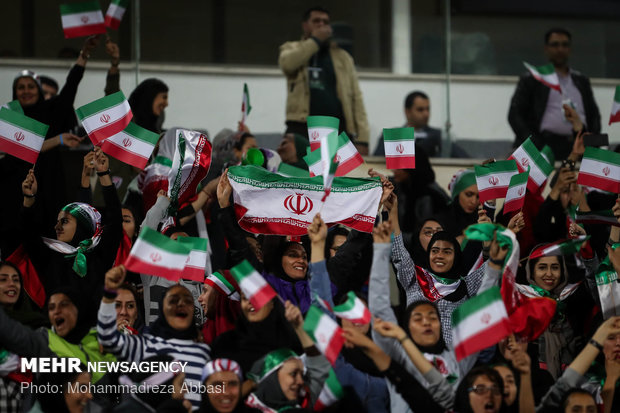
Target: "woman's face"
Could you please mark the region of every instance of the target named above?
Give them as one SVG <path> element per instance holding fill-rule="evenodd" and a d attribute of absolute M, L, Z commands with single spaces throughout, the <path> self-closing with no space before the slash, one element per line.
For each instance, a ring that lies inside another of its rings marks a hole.
<path fill-rule="evenodd" d="M 115 300 L 115 305 L 117 316 L 117 327 L 125 326 L 129 326 L 133 327 L 138 315 L 137 303 L 133 295 L 130 291 L 123 288 L 118 289 L 118 294 Z"/>
<path fill-rule="evenodd" d="M 8 265 L 0 266 L 0 305 L 11 307 L 16 303 L 19 297 L 21 289 L 21 285 L 20 278 L 17 271 L 12 267 Z"/>
<path fill-rule="evenodd" d="M 440 320 L 436 310 L 431 304 L 421 304 L 414 308 L 414 309 L 411 313 L 409 321 L 409 332 L 414 342 L 418 345 L 426 347 L 435 345 L 439 341 L 441 328 Z"/>
<path fill-rule="evenodd" d="M 215 312 L 215 305 L 218 292 L 211 285 L 204 283 L 202 289 L 201 293 L 198 299 L 198 301 L 202 309 L 205 316 L 210 319 L 214 319 L 216 315 Z"/>
<path fill-rule="evenodd" d="M 169 289 L 165 295 L 163 305 L 164 307 L 163 312 L 167 322 L 173 328 L 180 331 L 188 329 L 192 323 L 194 311 L 194 300 L 192 295 L 185 287 L 179 286 L 174 286 Z"/>
<path fill-rule="evenodd" d="M 528 344 L 527 338 L 517 337 L 512 334 L 505 339 L 500 341 L 498 345 L 499 351 L 500 353 L 506 360 L 511 361 L 513 357 L 512 358 L 513 351 L 523 352 L 527 352 Z"/>
<path fill-rule="evenodd" d="M 285 273 L 294 280 L 299 280 L 305 278 L 308 266 L 307 255 L 303 247 L 299 244 L 291 244 L 284 253 L 282 257 L 282 266 Z"/>
<path fill-rule="evenodd" d="M 438 240 L 430 247 L 429 254 L 429 258 L 431 270 L 436 274 L 441 274 L 449 271 L 453 267 L 455 256 L 455 250 L 454 246 L 451 242 L 443 240 Z"/>
<path fill-rule="evenodd" d="M 24 107 L 29 106 L 34 104 L 38 101 L 39 97 L 39 90 L 35 81 L 35 80 L 29 77 L 22 77 L 18 79 L 16 87 L 16 94 L 18 102 Z"/>
<path fill-rule="evenodd" d="M 507 406 L 511 406 L 515 402 L 517 395 L 517 387 L 515 379 L 514 374 L 511 369 L 507 367 L 502 365 L 498 365 L 493 368 L 499 373 L 502 378 L 504 386 L 504 401 Z"/>
<path fill-rule="evenodd" d="M 65 391 L 64 397 L 67 408 L 70 413 L 83 413 L 89 401 L 93 399 L 93 396 L 89 388 L 89 384 L 91 380 L 90 374 L 88 372 L 84 372 L 80 374 L 72 384 L 74 389 L 76 386 L 79 391 Z"/>
<path fill-rule="evenodd" d="M 69 243 L 73 238 L 75 234 L 77 226 L 77 222 L 76 218 L 69 213 L 65 211 L 60 211 L 58 215 L 57 222 L 54 228 L 56 232 L 56 236 L 58 241 Z"/>
<path fill-rule="evenodd" d="M 556 255 L 549 257 L 542 257 L 534 264 L 534 283 L 539 287 L 545 290 L 550 291 L 554 289 L 559 284 L 561 277 L 561 267 L 559 259 Z"/>
<path fill-rule="evenodd" d="M 599 411 L 596 404 L 594 399 L 591 395 L 580 393 L 574 393 L 569 396 L 566 404 L 565 413 L 595 413 Z"/>
<path fill-rule="evenodd" d="M 122 217 L 123 221 L 122 223 L 123 229 L 131 241 L 134 239 L 135 233 L 135 220 L 133 214 L 130 210 L 126 208 L 122 208 Z"/>
<path fill-rule="evenodd" d="M 335 256 L 339 248 L 346 242 L 347 238 L 347 236 L 343 235 L 335 235 L 333 238 L 332 245 L 331 245 L 329 250 L 330 256 L 330 258 Z"/>
<path fill-rule="evenodd" d="M 469 393 L 469 402 L 473 413 L 498 413 L 501 407 L 502 399 L 501 390 L 498 385 L 486 376 L 482 375 L 476 378 L 473 383 L 472 389 Z"/>
<path fill-rule="evenodd" d="M 296 147 L 294 141 L 294 136 L 291 134 L 285 134 L 277 149 L 277 151 L 281 158 L 283 163 L 294 163 L 298 162 L 297 153 Z"/>
<path fill-rule="evenodd" d="M 271 312 L 274 305 L 272 300 L 266 304 L 257 311 L 251 303 L 243 293 L 241 293 L 241 299 L 240 303 L 242 312 L 247 320 L 250 322 L 259 322 L 264 320 Z"/>
<path fill-rule="evenodd" d="M 478 189 L 476 183 L 464 189 L 458 196 L 459 203 L 462 209 L 467 213 L 472 213 L 476 211 L 478 207 L 479 201 L 479 196 Z"/>
<path fill-rule="evenodd" d="M 51 324 L 58 336 L 64 337 L 70 333 L 75 328 L 78 316 L 78 310 L 77 308 L 68 296 L 62 293 L 58 293 L 51 296 L 48 303 L 48 316 Z"/>
<path fill-rule="evenodd" d="M 299 396 L 299 393 L 304 384 L 303 372 L 304 368 L 303 363 L 297 359 L 290 359 L 283 363 L 282 367 L 278 371 L 278 379 L 283 393 L 288 400 L 297 400 Z"/>
<path fill-rule="evenodd" d="M 220 413 L 228 413 L 233 411 L 238 404 L 241 394 L 241 384 L 237 375 L 231 371 L 220 371 L 210 375 L 205 382 L 207 386 L 213 386 L 214 391 L 207 392 L 210 403 L 215 410 Z"/>
<path fill-rule="evenodd" d="M 429 243 L 434 234 L 443 230 L 443 227 L 437 221 L 431 220 L 427 220 L 423 225 L 420 231 L 419 236 L 419 241 L 423 249 L 426 251 Z"/>
<path fill-rule="evenodd" d="M 235 155 L 237 155 L 239 159 L 243 159 L 250 148 L 258 148 L 257 142 L 254 136 L 249 136 L 247 137 L 246 137 L 240 151 Z"/>
<path fill-rule="evenodd" d="M 153 103 L 152 110 L 154 115 L 158 117 L 164 112 L 164 110 L 168 105 L 168 92 L 159 92 L 155 97 L 153 101 Z"/>
<path fill-rule="evenodd" d="M 620 361 L 620 334 L 610 334 L 603 343 L 603 352 L 607 360 L 615 360 Z"/>

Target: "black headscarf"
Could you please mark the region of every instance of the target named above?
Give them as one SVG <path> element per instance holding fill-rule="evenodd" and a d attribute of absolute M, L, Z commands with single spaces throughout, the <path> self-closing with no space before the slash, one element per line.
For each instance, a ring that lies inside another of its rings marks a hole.
<path fill-rule="evenodd" d="M 57 386 L 63 390 L 59 392 L 50 391 L 38 393 L 37 397 L 42 411 L 46 413 L 69 413 L 65 399 L 65 395 L 68 391 L 68 384 L 73 383 L 77 380 L 78 376 L 87 370 L 86 366 L 80 364 L 80 368 L 81 372 L 73 372 L 61 373 L 57 372 L 51 373 L 40 373 L 36 381 L 36 385 L 44 385 Z"/>
<path fill-rule="evenodd" d="M 74 327 L 63 339 L 68 342 L 74 344 L 79 344 L 93 326 L 89 323 L 82 310 L 87 307 L 86 303 L 82 300 L 83 294 L 72 286 L 60 286 L 53 291 L 49 296 L 50 297 L 56 294 L 65 294 L 75 306 L 78 310 L 76 324 Z"/>
<path fill-rule="evenodd" d="M 160 93 L 165 93 L 169 90 L 166 84 L 160 80 L 155 78 L 149 78 L 140 83 L 131 94 L 128 100 L 132 110 L 133 116 L 132 121 L 138 125 L 153 132 L 157 133 L 161 133 L 161 124 L 164 122 L 159 122 L 159 117 L 153 113 L 153 103 L 156 96 Z"/>
<path fill-rule="evenodd" d="M 441 354 L 446 348 L 441 325 L 441 315 L 435 303 L 424 300 L 418 300 L 408 305 L 403 315 L 401 322 L 401 326 L 407 333 L 407 334 L 420 350 L 424 353 L 437 354 Z M 412 313 L 419 305 L 431 305 L 436 311 L 440 326 L 439 339 L 433 346 L 423 346 L 415 342 L 409 330 L 409 321 Z"/>
<path fill-rule="evenodd" d="M 294 283 L 301 280 L 294 280 L 286 274 L 282 266 L 282 258 L 289 248 L 294 245 L 301 245 L 309 257 L 307 246 L 302 243 L 290 241 L 286 241 L 286 238 L 281 236 L 266 236 L 263 242 L 263 253 L 265 269 L 268 272 L 288 282 Z"/>
<path fill-rule="evenodd" d="M 462 252 L 459 244 L 455 237 L 445 231 L 441 231 L 434 234 L 428 245 L 427 257 L 430 264 L 430 250 L 437 241 L 446 241 L 452 244 L 454 249 L 454 259 L 452 267 L 448 271 L 435 275 L 442 278 L 446 278 L 456 280 L 464 275 L 463 262 Z M 452 302 L 459 301 L 468 294 L 466 284 L 463 280 L 454 292 L 442 298 Z"/>
<path fill-rule="evenodd" d="M 303 411 L 307 411 L 300 408 L 298 400 L 288 400 L 282 391 L 278 376 L 279 369 L 272 372 L 260 382 L 254 394 L 267 406 L 278 411 L 283 408 L 286 412 Z"/>
<path fill-rule="evenodd" d="M 423 248 L 419 240 L 419 236 L 426 223 L 430 221 L 434 221 L 439 223 L 442 227 L 444 227 L 441 221 L 438 217 L 431 216 L 418 222 L 418 224 L 415 229 L 413 233 L 413 237 L 411 245 L 410 254 L 414 261 L 417 266 L 427 269 L 429 269 L 428 251 Z"/>
<path fill-rule="evenodd" d="M 196 322 L 195 317 L 193 319 L 189 327 L 184 330 L 178 330 L 170 326 L 164 314 L 164 301 L 166 296 L 171 289 L 179 287 L 186 289 L 185 287 L 175 284 L 167 289 L 165 293 L 161 297 L 159 303 L 157 319 L 151 324 L 144 329 L 144 332 L 165 339 L 171 339 L 194 340 L 199 336 L 195 326 Z M 191 311 L 193 312 L 193 307 Z"/>
<path fill-rule="evenodd" d="M 492 368 L 487 366 L 478 366 L 469 371 L 459 384 L 456 393 L 454 407 L 454 411 L 460 413 L 473 413 L 469 399 L 469 387 L 470 389 L 478 376 L 486 376 L 498 386 L 502 396 L 501 406 L 499 412 L 504 413 L 506 412 L 506 408 L 503 396 L 504 392 L 504 388 L 503 381 L 500 374 Z"/>

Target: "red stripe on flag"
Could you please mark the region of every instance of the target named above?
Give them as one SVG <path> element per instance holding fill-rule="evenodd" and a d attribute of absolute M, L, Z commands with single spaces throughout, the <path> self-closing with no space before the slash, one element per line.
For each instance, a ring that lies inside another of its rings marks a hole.
<path fill-rule="evenodd" d="M 270 301 L 277 295 L 274 289 L 268 284 L 267 284 L 254 293 L 249 299 L 252 305 L 257 309 L 261 308 Z"/>
<path fill-rule="evenodd" d="M 340 177 L 345 175 L 353 170 L 363 163 L 363 159 L 358 152 L 356 155 L 345 162 L 339 164 L 336 172 L 334 176 Z"/>
<path fill-rule="evenodd" d="M 588 173 L 584 171 L 579 171 L 578 177 L 577 184 L 588 186 L 600 189 L 606 191 L 616 193 L 620 193 L 620 182 L 602 177 L 603 176 Z"/>
<path fill-rule="evenodd" d="M 148 162 L 148 158 L 144 158 L 129 151 L 108 140 L 104 140 L 101 144 L 101 148 L 103 152 L 123 162 L 132 165 L 143 170 Z"/>
<path fill-rule="evenodd" d="M 310 142 L 310 146 L 311 152 L 319 148 L 320 148 L 320 141 L 315 141 L 317 142 Z"/>
<path fill-rule="evenodd" d="M 620 122 L 620 111 L 614 115 L 610 115 L 609 125 L 616 122 Z"/>
<path fill-rule="evenodd" d="M 171 281 L 177 282 L 181 277 L 181 272 L 177 272 L 176 270 L 172 270 L 146 262 L 135 256 L 130 255 L 124 263 L 125 267 L 129 270 L 137 273 L 141 273 L 149 275 L 158 276 L 165 278 Z"/>
<path fill-rule="evenodd" d="M 520 197 L 522 198 L 514 199 L 504 203 L 504 214 L 505 214 L 512 211 L 519 210 L 523 207 L 525 199 L 525 197 Z"/>
<path fill-rule="evenodd" d="M 89 136 L 94 145 L 99 145 L 100 142 L 124 130 L 130 122 L 133 116 L 132 112 L 130 110 L 125 116 L 110 124 L 105 126 L 106 127 L 99 128 L 89 133 Z"/>
<path fill-rule="evenodd" d="M 457 361 L 459 361 L 474 353 L 497 343 L 509 335 L 511 332 L 509 319 L 502 318 L 501 320 L 485 329 L 479 333 L 459 343 L 454 349 L 456 355 Z"/>
<path fill-rule="evenodd" d="M 0 150 L 23 160 L 32 164 L 36 163 L 39 152 L 34 150 L 28 146 L 22 145 L 12 140 L 0 135 Z"/>
<path fill-rule="evenodd" d="M 415 169 L 415 156 L 391 157 L 386 157 L 386 165 L 387 169 Z"/>
<path fill-rule="evenodd" d="M 205 276 L 205 270 L 204 268 L 194 267 L 190 267 L 186 266 L 182 274 L 182 278 L 188 280 L 196 281 L 202 283 L 204 282 Z"/>
<path fill-rule="evenodd" d="M 561 93 L 561 90 L 560 85 L 555 85 L 545 81 L 541 76 L 535 75 L 533 74 L 534 77 L 540 82 L 552 89 L 556 90 Z"/>
<path fill-rule="evenodd" d="M 328 361 L 333 365 L 335 365 L 336 360 L 343 346 L 345 340 L 342 334 L 342 330 L 339 326 L 332 336 L 327 346 L 325 356 Z"/>
<path fill-rule="evenodd" d="M 500 198 L 504 198 L 508 190 L 508 186 L 504 186 L 500 187 L 495 187 L 482 190 L 479 191 L 479 196 L 480 204 L 488 200 Z"/>
<path fill-rule="evenodd" d="M 64 35 L 66 39 L 87 36 L 95 34 L 102 34 L 106 33 L 106 28 L 104 23 L 96 23 L 98 24 L 78 26 L 69 28 L 63 28 Z"/>
<path fill-rule="evenodd" d="M 117 30 L 119 28 L 121 21 L 106 14 L 104 24 L 111 29 Z"/>

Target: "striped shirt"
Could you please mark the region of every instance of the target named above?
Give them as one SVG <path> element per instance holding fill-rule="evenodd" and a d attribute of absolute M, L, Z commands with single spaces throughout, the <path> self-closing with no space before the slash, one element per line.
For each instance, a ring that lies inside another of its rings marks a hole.
<path fill-rule="evenodd" d="M 150 334 L 136 335 L 125 335 L 117 330 L 115 303 L 102 303 L 99 308 L 97 328 L 98 340 L 105 349 L 115 355 L 119 361 L 139 362 L 149 357 L 157 355 L 169 355 L 179 361 L 188 363 L 185 368 L 185 381 L 189 389 L 200 389 L 202 370 L 205 364 L 211 360 L 209 346 L 203 343 L 198 343 L 190 340 L 176 339 L 164 339 Z M 193 404 L 193 410 L 198 410 L 201 402 L 201 393 L 191 391 L 184 395 Z"/>

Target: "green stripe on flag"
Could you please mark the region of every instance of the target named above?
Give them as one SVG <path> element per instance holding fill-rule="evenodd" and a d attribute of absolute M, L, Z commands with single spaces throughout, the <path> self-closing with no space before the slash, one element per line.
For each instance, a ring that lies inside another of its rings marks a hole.
<path fill-rule="evenodd" d="M 526 184 L 528 180 L 529 175 L 528 171 L 524 171 L 526 172 L 519 173 L 513 176 L 512 176 L 510 181 L 509 186 L 512 187 L 524 184 Z"/>
<path fill-rule="evenodd" d="M 160 155 L 160 156 L 155 157 L 155 158 L 152 163 L 164 165 L 165 166 L 172 167 L 172 160 L 166 157 Z"/>
<path fill-rule="evenodd" d="M 522 63 L 529 69 L 537 72 L 542 75 L 549 75 L 554 73 L 555 71 L 553 64 L 549 64 L 541 66 L 534 66 L 529 64 L 525 62 Z"/>
<path fill-rule="evenodd" d="M 98 1 L 88 1 L 86 2 L 74 3 L 68 4 L 64 4 L 60 5 L 60 9 L 61 15 L 73 14 L 101 10 L 100 6 Z"/>
<path fill-rule="evenodd" d="M 192 250 L 207 251 L 208 242 L 206 238 L 194 237 L 189 237 L 179 236 L 177 239 L 178 242 L 187 246 Z"/>
<path fill-rule="evenodd" d="M 305 320 L 303 325 L 303 329 L 312 337 L 315 342 L 317 341 L 316 336 L 315 338 L 314 333 L 319 324 L 322 317 L 326 316 L 324 312 L 314 305 L 311 305 L 307 313 L 306 312 Z"/>
<path fill-rule="evenodd" d="M 414 128 L 410 127 L 404 128 L 384 128 L 383 131 L 384 141 L 395 141 L 410 140 L 414 140 L 415 137 Z"/>
<path fill-rule="evenodd" d="M 229 292 L 229 295 L 236 291 L 236 288 L 220 273 L 216 271 L 212 275 L 216 277 L 221 283 L 225 285 Z"/>
<path fill-rule="evenodd" d="M 140 126 L 133 122 L 130 122 L 127 127 L 123 131 L 123 132 L 139 140 L 154 146 L 156 145 L 159 139 L 159 134 L 150 131 Z M 170 167 L 172 163 L 170 160 Z"/>
<path fill-rule="evenodd" d="M 615 102 L 620 103 L 620 85 L 618 85 L 615 90 L 614 99 Z"/>
<path fill-rule="evenodd" d="M 352 310 L 355 306 L 356 296 L 354 292 L 350 291 L 347 294 L 347 300 L 343 303 L 339 305 L 333 307 L 333 311 L 336 312 L 344 312 Z"/>
<path fill-rule="evenodd" d="M 239 282 L 244 278 L 255 272 L 258 273 L 252 265 L 246 260 L 231 268 L 231 273 L 235 279 Z"/>
<path fill-rule="evenodd" d="M 494 303 L 502 300 L 501 294 L 498 286 L 493 286 L 487 290 L 462 303 L 462 304 L 453 311 L 452 316 L 452 322 L 453 326 L 456 326 L 463 321 L 469 316 Z"/>
<path fill-rule="evenodd" d="M 126 8 L 127 8 L 128 4 L 129 4 L 129 0 L 112 0 L 111 4 L 112 3 L 113 3 L 121 7 Z"/>
<path fill-rule="evenodd" d="M 333 368 L 330 369 L 327 380 L 325 381 L 325 385 L 329 388 L 333 395 L 338 399 L 342 399 L 344 396 L 344 391 L 339 381 Z"/>
<path fill-rule="evenodd" d="M 147 227 L 143 227 L 138 238 L 158 248 L 164 249 L 169 252 L 175 254 L 188 254 L 189 250 L 186 246 L 162 234 L 157 231 Z"/>
<path fill-rule="evenodd" d="M 76 113 L 79 119 L 82 120 L 88 117 L 118 105 L 127 99 L 121 91 L 115 93 L 96 100 L 77 109 L 76 108 Z"/>
<path fill-rule="evenodd" d="M 314 151 L 310 151 L 310 147 L 308 147 L 308 153 L 303 158 L 307 165 L 310 167 L 310 166 L 320 162 L 321 160 L 321 153 L 320 149 Z"/>
<path fill-rule="evenodd" d="M 250 99 L 249 90 L 247 84 L 248 83 L 244 83 L 244 87 L 243 91 L 244 95 L 247 105 L 245 109 L 247 115 L 249 115 L 251 111 L 252 107 L 250 103 Z"/>
<path fill-rule="evenodd" d="M 21 114 L 24 114 L 23 109 L 21 105 L 18 100 L 14 100 L 10 102 L 9 102 L 6 104 L 7 108 L 13 111 L 17 112 Z"/>
<path fill-rule="evenodd" d="M 24 115 L 21 113 L 5 108 L 0 108 L 0 120 L 10 124 L 18 128 L 27 130 L 28 131 L 43 138 L 44 138 L 47 133 L 49 126 L 42 123 Z"/>
<path fill-rule="evenodd" d="M 307 122 L 308 128 L 324 127 L 336 129 L 336 131 L 339 127 L 339 119 L 334 117 L 328 116 L 307 116 Z"/>
<path fill-rule="evenodd" d="M 523 144 L 523 149 L 547 177 L 553 170 L 553 166 L 546 160 L 542 154 L 536 147 L 529 137 L 528 137 Z"/>
<path fill-rule="evenodd" d="M 620 154 L 611 151 L 593 147 L 588 146 L 585 150 L 583 157 L 583 159 L 592 159 L 597 161 L 604 162 L 620 166 Z"/>
<path fill-rule="evenodd" d="M 281 163 L 278 168 L 278 173 L 292 177 L 305 178 L 309 178 L 310 176 L 308 171 L 301 168 L 298 168 L 291 165 L 285 163 Z"/>

